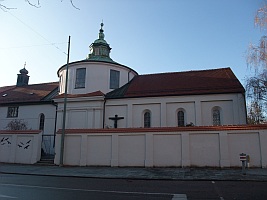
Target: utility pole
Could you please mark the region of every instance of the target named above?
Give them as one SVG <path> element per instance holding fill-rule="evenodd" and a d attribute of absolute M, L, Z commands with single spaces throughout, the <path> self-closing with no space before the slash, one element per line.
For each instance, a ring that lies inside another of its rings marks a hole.
<path fill-rule="evenodd" d="M 66 111 L 67 97 L 67 93 L 68 77 L 69 60 L 70 48 L 70 37 L 69 35 L 68 46 L 67 62 L 66 71 L 65 86 L 64 101 L 63 118 L 62 132 L 61 137 L 61 141 L 60 158 L 60 165 L 58 166 L 63 166 L 64 152 L 65 133 L 66 119 Z"/>

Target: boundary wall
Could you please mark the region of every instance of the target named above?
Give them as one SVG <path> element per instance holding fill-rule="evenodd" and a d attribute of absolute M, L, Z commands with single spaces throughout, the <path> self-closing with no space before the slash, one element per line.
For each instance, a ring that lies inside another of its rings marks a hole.
<path fill-rule="evenodd" d="M 258 167 L 267 168 L 267 125 L 252 126 L 244 125 L 242 126 L 219 126 L 156 128 L 136 128 L 114 129 L 67 129 L 65 133 L 64 165 L 89 166 L 133 167 L 228 167 L 241 167 L 241 162 L 239 158 L 239 154 L 244 153 L 250 156 L 249 167 Z M 55 164 L 59 164 L 61 135 L 61 130 L 59 130 L 56 136 L 56 147 Z"/>
<path fill-rule="evenodd" d="M 33 164 L 39 161 L 41 156 L 41 147 L 42 135 L 42 131 L 38 130 L 26 130 L 24 131 L 0 131 L 0 162 L 7 163 Z"/>

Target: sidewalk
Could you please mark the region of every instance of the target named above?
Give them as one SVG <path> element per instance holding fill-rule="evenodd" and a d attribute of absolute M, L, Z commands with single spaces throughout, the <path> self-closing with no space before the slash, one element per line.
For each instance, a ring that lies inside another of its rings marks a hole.
<path fill-rule="evenodd" d="M 0 163 L 0 174 L 13 174 L 36 175 L 74 177 L 101 178 L 133 179 L 148 179 L 171 180 L 229 180 L 234 181 L 232 180 L 240 181 L 238 180 L 255 181 L 267 181 L 267 169 L 255 168 L 251 168 L 246 171 L 246 175 L 242 175 L 242 170 L 239 168 L 228 168 L 224 169 L 216 168 L 133 168 L 127 167 L 123 168 L 101 167 L 71 167 L 67 166 L 61 167 L 57 166 L 37 165 L 8 164 L 4 163 Z"/>

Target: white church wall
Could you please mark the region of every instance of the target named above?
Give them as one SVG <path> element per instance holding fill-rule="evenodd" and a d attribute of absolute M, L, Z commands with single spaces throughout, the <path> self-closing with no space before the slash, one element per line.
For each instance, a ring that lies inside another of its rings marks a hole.
<path fill-rule="evenodd" d="M 70 116 L 68 122 L 69 122 L 69 126 L 72 128 L 87 128 L 88 126 L 87 124 L 88 120 L 87 115 L 87 111 L 85 110 L 71 110 L 69 113 Z"/>
<path fill-rule="evenodd" d="M 150 112 L 151 120 L 151 127 L 160 127 L 161 125 L 161 105 L 158 101 L 158 103 L 155 103 L 153 100 L 151 103 L 145 102 L 143 104 L 140 102 L 136 104 L 133 104 L 132 109 L 133 116 L 132 119 L 133 119 L 132 126 L 135 127 L 144 127 L 144 114 L 146 111 Z"/>
<path fill-rule="evenodd" d="M 111 117 L 115 117 L 115 115 L 119 115 L 117 116 L 119 117 L 123 116 L 124 118 L 117 121 L 118 127 L 126 127 L 127 125 L 127 110 L 127 105 L 112 105 L 108 107 L 109 108 L 105 110 L 105 128 L 114 128 L 114 120 L 108 119 Z"/>
<path fill-rule="evenodd" d="M 93 166 L 109 166 L 113 167 L 124 166 L 153 167 L 188 167 L 192 166 L 203 167 L 241 167 L 242 163 L 239 159 L 239 154 L 244 153 L 250 156 L 250 166 L 267 168 L 267 148 L 265 144 L 267 143 L 267 128 L 250 128 L 243 130 L 239 127 L 230 129 L 228 126 L 219 128 L 215 131 L 199 127 L 174 128 L 130 129 L 112 129 L 80 130 L 76 130 L 72 132 L 68 131 L 65 137 L 65 143 L 64 164 L 68 165 Z M 56 152 L 55 163 L 59 164 L 61 134 L 57 134 L 56 139 Z"/>
<path fill-rule="evenodd" d="M 237 123 L 238 121 L 238 124 L 246 124 L 247 120 L 247 115 L 246 104 L 244 94 L 237 94 L 237 96 L 236 103 L 234 100 L 234 104 L 235 104 L 237 108 L 236 109 L 238 113 L 237 117 L 235 119 Z"/>
<path fill-rule="evenodd" d="M 92 97 L 88 98 L 84 97 L 85 98 L 77 98 L 69 99 L 67 100 L 66 119 L 66 128 L 102 128 L 103 126 L 103 104 L 104 102 L 103 97 Z M 57 129 L 61 129 L 63 124 L 63 110 L 64 108 L 63 99 L 55 99 L 58 103 L 57 118 Z"/>
<path fill-rule="evenodd" d="M 0 130 L 5 130 L 8 123 L 12 121 L 13 120 L 21 120 L 27 124 L 28 129 L 37 130 L 39 129 L 40 119 L 40 114 L 43 113 L 45 117 L 44 127 L 43 134 L 47 135 L 48 134 L 54 134 L 55 120 L 56 110 L 56 106 L 49 104 L 42 104 L 40 105 L 23 105 L 19 106 L 18 111 L 18 117 L 12 118 L 7 118 L 7 113 L 8 107 L 0 107 Z"/>
<path fill-rule="evenodd" d="M 220 117 L 221 121 L 221 125 L 228 125 L 235 124 L 234 119 L 234 107 L 233 102 L 232 100 L 228 100 L 222 101 L 214 100 L 216 101 L 203 101 L 201 102 L 202 118 L 202 125 L 207 126 L 213 125 L 212 110 L 212 109 L 216 107 L 220 109 L 220 113 L 221 113 Z"/>
<path fill-rule="evenodd" d="M 110 70 L 115 70 L 120 72 L 120 74 L 119 87 L 123 86 L 131 80 L 137 74 L 133 71 L 128 68 L 123 66 L 110 63 L 102 62 L 81 62 L 79 63 L 73 63 L 69 64 L 68 88 L 68 93 L 71 94 L 83 94 L 93 92 L 100 90 L 101 92 L 106 93 L 111 91 L 114 89 L 110 89 Z M 75 88 L 75 84 L 76 70 L 80 68 L 86 68 L 85 88 Z M 59 72 L 59 76 L 62 76 L 60 86 L 60 94 L 64 93 L 65 77 L 66 73 L 65 72 L 66 68 L 62 68 Z"/>
<path fill-rule="evenodd" d="M 189 124 L 191 122 L 195 125 L 200 126 L 209 125 L 213 125 L 212 110 L 215 106 L 221 108 L 221 119 L 222 125 L 242 124 L 246 124 L 246 110 L 244 102 L 244 98 L 242 94 L 215 94 L 213 95 L 195 95 L 187 96 L 165 97 L 130 98 L 128 99 L 108 99 L 105 105 L 105 111 L 107 115 L 105 117 L 105 123 L 113 127 L 112 123 L 108 118 L 108 116 L 117 114 L 124 118 L 123 120 L 119 120 L 120 128 L 131 127 L 143 127 L 143 115 L 145 110 L 151 111 L 151 127 L 173 127 L 178 125 L 177 113 L 180 108 L 185 112 L 185 123 Z"/>
<path fill-rule="evenodd" d="M 167 102 L 167 126 L 170 127 L 178 126 L 178 119 L 177 115 L 179 110 L 180 110 L 184 111 L 185 117 L 185 124 L 188 124 L 192 122 L 194 125 L 195 123 L 195 102 Z"/>

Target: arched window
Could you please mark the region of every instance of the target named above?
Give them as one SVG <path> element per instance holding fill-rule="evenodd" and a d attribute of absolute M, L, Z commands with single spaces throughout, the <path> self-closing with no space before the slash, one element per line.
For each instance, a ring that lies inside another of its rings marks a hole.
<path fill-rule="evenodd" d="M 218 107 L 216 107 L 212 109 L 213 124 L 215 126 L 221 125 L 221 109 Z"/>
<path fill-rule="evenodd" d="M 144 127 L 147 128 L 151 127 L 151 115 L 150 111 L 145 111 L 144 116 Z"/>
<path fill-rule="evenodd" d="M 44 128 L 45 116 L 42 112 L 40 115 L 39 128 L 39 130 L 44 130 Z"/>
<path fill-rule="evenodd" d="M 178 126 L 185 126 L 185 115 L 184 111 L 180 110 L 179 112 L 178 110 L 177 116 L 178 122 Z"/>

